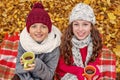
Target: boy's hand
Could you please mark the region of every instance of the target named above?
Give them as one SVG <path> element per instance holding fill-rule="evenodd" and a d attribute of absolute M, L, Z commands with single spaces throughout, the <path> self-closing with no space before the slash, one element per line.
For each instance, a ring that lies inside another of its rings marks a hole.
<path fill-rule="evenodd" d="M 20 58 L 20 64 L 23 65 L 24 65 L 23 60 L 22 62 L 22 58 Z"/>
<path fill-rule="evenodd" d="M 30 71 L 34 70 L 35 66 L 35 63 L 31 64 L 28 64 L 28 68 L 27 68 L 23 70 Z"/>
<path fill-rule="evenodd" d="M 32 64 L 28 64 L 28 68 L 24 69 L 24 70 L 28 71 L 32 71 L 35 67 L 35 62 Z M 22 58 L 20 58 L 20 62 L 23 67 L 24 64 L 22 60 Z"/>

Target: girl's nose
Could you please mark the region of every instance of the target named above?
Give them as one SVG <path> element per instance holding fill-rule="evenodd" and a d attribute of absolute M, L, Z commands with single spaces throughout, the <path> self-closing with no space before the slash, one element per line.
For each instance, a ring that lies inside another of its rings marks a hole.
<path fill-rule="evenodd" d="M 79 29 L 77 30 L 81 30 L 79 31 L 83 30 L 83 29 L 82 25 L 79 25 Z"/>

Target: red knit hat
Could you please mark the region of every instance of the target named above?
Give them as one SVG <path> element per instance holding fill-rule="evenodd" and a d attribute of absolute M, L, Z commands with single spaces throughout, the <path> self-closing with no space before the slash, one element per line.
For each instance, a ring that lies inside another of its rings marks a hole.
<path fill-rule="evenodd" d="M 50 33 L 51 31 L 52 23 L 50 19 L 50 17 L 46 11 L 44 9 L 43 5 L 40 3 L 36 3 L 34 4 L 32 9 L 28 15 L 26 22 L 27 31 L 29 32 L 29 30 L 30 26 L 34 24 L 35 23 L 42 23 L 48 27 Z"/>

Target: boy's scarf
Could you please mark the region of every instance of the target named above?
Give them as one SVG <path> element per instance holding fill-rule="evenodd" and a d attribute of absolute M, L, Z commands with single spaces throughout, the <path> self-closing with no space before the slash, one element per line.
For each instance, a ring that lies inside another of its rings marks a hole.
<path fill-rule="evenodd" d="M 47 38 L 42 42 L 40 44 L 36 42 L 36 41 L 32 39 L 30 35 L 27 31 L 25 27 L 24 30 L 21 32 L 20 37 L 20 42 L 22 46 L 26 51 L 30 51 L 35 53 L 38 54 L 44 53 L 48 53 L 52 51 L 57 47 L 60 45 L 61 41 L 61 32 L 58 30 L 60 29 L 58 29 L 54 26 L 52 26 L 52 29 L 50 33 L 49 33 Z"/>

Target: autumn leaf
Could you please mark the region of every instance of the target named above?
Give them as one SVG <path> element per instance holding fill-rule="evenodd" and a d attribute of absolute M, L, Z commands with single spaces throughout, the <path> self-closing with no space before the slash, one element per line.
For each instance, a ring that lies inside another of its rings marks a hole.
<path fill-rule="evenodd" d="M 110 20 L 115 20 L 116 18 L 117 17 L 113 14 L 115 13 L 108 13 L 108 16 Z"/>
<path fill-rule="evenodd" d="M 116 55 L 120 57 L 120 45 L 117 45 L 116 48 L 113 49 L 113 51 L 114 51 Z"/>

